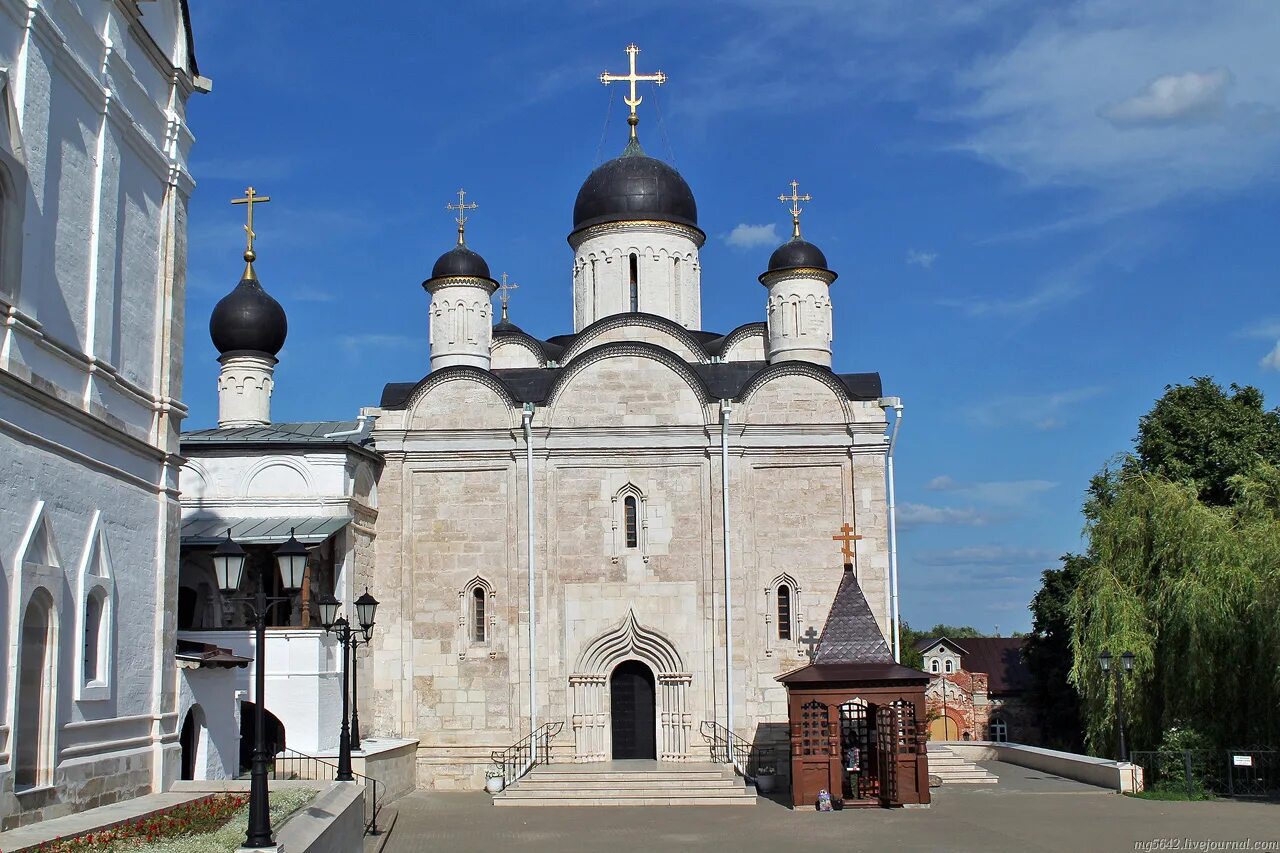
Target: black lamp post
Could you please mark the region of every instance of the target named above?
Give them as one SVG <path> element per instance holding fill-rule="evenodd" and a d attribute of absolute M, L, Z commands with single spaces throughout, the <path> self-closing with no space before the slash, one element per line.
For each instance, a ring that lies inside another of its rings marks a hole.
<path fill-rule="evenodd" d="M 1132 674 L 1134 666 L 1134 654 L 1127 651 L 1120 656 L 1121 666 L 1115 669 L 1116 691 L 1116 701 L 1119 745 L 1119 760 L 1128 761 L 1125 727 L 1126 721 L 1123 700 L 1123 693 L 1124 679 Z M 1108 650 L 1104 650 L 1099 657 L 1099 663 L 1105 678 L 1111 675 L 1113 658 Z"/>
<path fill-rule="evenodd" d="M 354 637 L 351 646 L 351 749 L 356 750 L 361 749 L 361 737 L 358 710 L 358 670 L 355 653 L 360 646 L 368 646 L 371 642 L 374 616 L 379 602 L 371 596 L 366 586 L 365 591 L 355 602 L 358 620 L 362 628 L 361 634 Z"/>
<path fill-rule="evenodd" d="M 326 631 L 335 633 L 342 647 L 342 717 L 340 733 L 337 781 L 354 781 L 351 766 L 351 755 L 352 743 L 349 713 L 350 705 L 350 671 L 356 645 L 360 643 L 359 637 L 363 635 L 365 645 L 371 636 L 378 603 L 367 591 L 355 601 L 355 607 L 359 628 L 354 628 L 346 618 L 337 616 L 340 603 L 332 594 L 325 595 L 318 604 L 322 624 Z"/>
<path fill-rule="evenodd" d="M 265 742 L 265 639 L 266 617 L 269 609 L 279 603 L 291 601 L 292 596 L 270 597 L 266 595 L 261 567 L 255 574 L 254 594 L 246 596 L 234 596 L 240 587 L 247 556 L 243 548 L 232 540 L 229 528 L 226 539 L 215 548 L 212 556 L 219 587 L 229 600 L 246 603 L 252 612 L 256 631 L 255 664 L 255 728 L 252 761 L 249 816 L 244 848 L 266 848 L 275 846 L 270 822 L 267 773 L 268 757 Z M 308 552 L 291 531 L 290 539 L 275 551 L 283 589 L 288 593 L 296 592 L 302 585 Z"/>

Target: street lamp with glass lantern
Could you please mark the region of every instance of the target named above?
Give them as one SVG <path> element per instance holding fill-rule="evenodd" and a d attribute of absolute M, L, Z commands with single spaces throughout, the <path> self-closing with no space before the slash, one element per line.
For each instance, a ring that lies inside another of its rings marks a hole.
<path fill-rule="evenodd" d="M 358 723 L 358 713 L 350 714 L 351 694 L 351 669 L 354 662 L 354 654 L 356 646 L 368 643 L 371 638 L 378 601 L 371 596 L 367 589 L 355 602 L 356 617 L 360 625 L 356 628 L 344 617 L 337 616 L 340 603 L 332 593 L 324 595 L 318 603 L 322 627 L 336 635 L 342 647 L 342 718 L 339 742 L 338 770 L 335 778 L 339 781 L 354 781 L 351 765 L 352 730 Z"/>
<path fill-rule="evenodd" d="M 270 823 L 267 772 L 268 757 L 265 742 L 265 638 L 266 618 L 270 608 L 278 604 L 292 601 L 292 594 L 301 588 L 305 574 L 308 551 L 296 538 L 291 528 L 290 538 L 274 553 L 285 596 L 266 596 L 261 567 L 254 574 L 254 591 L 252 595 L 236 596 L 242 581 L 248 554 L 233 540 L 229 528 L 226 537 L 214 550 L 212 557 L 219 587 L 228 599 L 246 604 L 252 613 L 255 630 L 255 684 L 254 733 L 248 825 L 244 847 L 255 849 L 275 847 Z"/>
<path fill-rule="evenodd" d="M 1124 679 L 1133 673 L 1135 657 L 1132 652 L 1126 651 L 1120 657 L 1121 666 L 1114 669 L 1116 686 L 1116 709 L 1118 729 L 1119 751 L 1119 761 L 1128 761 L 1125 727 L 1126 721 L 1123 700 Z M 1105 678 L 1109 677 L 1113 670 L 1113 658 L 1109 651 L 1104 649 L 1099 658 L 1099 664 Z"/>

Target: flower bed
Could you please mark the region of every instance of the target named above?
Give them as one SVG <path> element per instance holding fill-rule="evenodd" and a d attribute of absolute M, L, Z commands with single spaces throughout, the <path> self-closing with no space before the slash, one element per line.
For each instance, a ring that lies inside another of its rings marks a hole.
<path fill-rule="evenodd" d="M 32 853 L 229 853 L 243 844 L 248 814 L 248 795 L 239 793 L 212 795 L 153 815 L 99 831 L 46 842 L 34 848 Z M 270 792 L 271 824 L 277 828 L 290 816 L 313 799 L 316 792 L 307 788 Z"/>

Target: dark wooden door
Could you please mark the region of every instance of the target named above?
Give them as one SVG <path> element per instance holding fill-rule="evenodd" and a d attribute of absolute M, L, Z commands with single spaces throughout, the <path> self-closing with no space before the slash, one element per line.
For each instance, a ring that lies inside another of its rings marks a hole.
<path fill-rule="evenodd" d="M 612 751 L 613 759 L 656 759 L 655 679 L 652 671 L 645 665 L 637 661 L 626 661 L 614 669 L 610 680 Z"/>
<path fill-rule="evenodd" d="M 801 704 L 798 715 L 793 711 L 791 728 L 793 804 L 797 806 L 810 805 L 817 802 L 819 791 L 826 790 L 834 796 L 840 796 L 840 741 L 838 721 L 830 706 L 815 699 Z"/>

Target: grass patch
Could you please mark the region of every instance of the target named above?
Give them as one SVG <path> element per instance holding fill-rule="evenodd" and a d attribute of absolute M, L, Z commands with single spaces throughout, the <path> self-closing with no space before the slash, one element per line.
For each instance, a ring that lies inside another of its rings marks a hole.
<path fill-rule="evenodd" d="M 1128 793 L 1127 796 L 1148 800 L 1165 801 L 1205 801 L 1219 799 L 1211 792 L 1200 790 L 1193 790 L 1189 792 L 1184 789 L 1157 788 L 1134 793 Z"/>
<path fill-rule="evenodd" d="M 248 795 L 236 793 L 216 795 L 178 806 L 156 815 L 128 822 L 113 828 L 46 842 L 34 848 L 33 853 L 229 853 L 243 844 L 248 818 Z M 271 792 L 269 796 L 271 823 L 277 830 L 285 820 L 312 800 L 318 792 L 310 789 L 292 789 Z"/>

